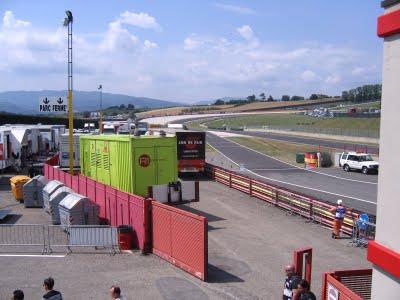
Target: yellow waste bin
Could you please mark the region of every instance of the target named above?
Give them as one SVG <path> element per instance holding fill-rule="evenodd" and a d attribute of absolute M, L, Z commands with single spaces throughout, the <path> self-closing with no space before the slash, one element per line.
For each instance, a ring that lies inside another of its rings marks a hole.
<path fill-rule="evenodd" d="M 23 200 L 23 185 L 31 179 L 30 177 L 22 175 L 18 175 L 11 178 L 10 180 L 12 192 L 16 200 L 20 201 Z"/>

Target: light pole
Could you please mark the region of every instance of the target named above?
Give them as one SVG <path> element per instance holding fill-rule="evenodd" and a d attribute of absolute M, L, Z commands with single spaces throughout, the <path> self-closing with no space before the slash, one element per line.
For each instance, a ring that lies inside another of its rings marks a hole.
<path fill-rule="evenodd" d="M 68 107 L 69 129 L 69 166 L 70 174 L 73 175 L 74 162 L 73 141 L 73 110 L 72 101 L 73 79 L 73 75 L 72 52 L 72 31 L 73 17 L 71 11 L 67 10 L 66 13 L 67 17 L 64 20 L 63 26 L 68 27 L 68 96 L 67 94 L 68 102 Z"/>
<path fill-rule="evenodd" d="M 100 84 L 98 88 L 98 89 L 100 92 L 100 108 L 99 125 L 99 131 L 101 135 L 103 131 L 102 125 L 103 126 L 102 109 L 102 84 Z"/>

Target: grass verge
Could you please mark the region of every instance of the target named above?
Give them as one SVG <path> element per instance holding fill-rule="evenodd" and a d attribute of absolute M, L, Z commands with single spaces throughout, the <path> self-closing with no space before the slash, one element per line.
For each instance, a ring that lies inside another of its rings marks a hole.
<path fill-rule="evenodd" d="M 288 128 L 295 128 L 301 126 L 311 126 L 315 128 L 327 128 L 350 129 L 356 128 L 359 129 L 379 130 L 380 118 L 352 118 L 348 117 L 338 118 L 318 118 L 295 114 L 285 114 L 268 114 L 262 115 L 240 116 L 233 118 L 222 119 L 205 122 L 206 125 L 214 127 L 221 127 L 225 125 L 233 127 L 252 126 L 278 126 Z"/>
<path fill-rule="evenodd" d="M 313 152 L 318 151 L 318 146 L 297 144 L 273 140 L 269 140 L 264 138 L 250 137 L 233 137 L 229 139 L 242 145 L 265 154 L 281 160 L 286 162 L 292 164 L 300 166 L 304 166 L 303 162 L 300 164 L 296 163 L 296 153 Z M 320 147 L 320 152 L 330 152 L 333 150 L 325 147 Z"/>

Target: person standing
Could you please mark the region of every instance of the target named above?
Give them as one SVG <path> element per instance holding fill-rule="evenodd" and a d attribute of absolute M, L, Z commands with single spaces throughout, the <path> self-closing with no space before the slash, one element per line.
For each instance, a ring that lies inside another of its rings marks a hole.
<path fill-rule="evenodd" d="M 340 232 L 343 222 L 347 209 L 342 205 L 342 201 L 343 200 L 339 199 L 337 201 L 337 206 L 331 209 L 330 212 L 335 215 L 334 216 L 333 229 L 332 234 L 332 238 L 337 239 L 335 238 L 340 238 Z"/>
<path fill-rule="evenodd" d="M 110 295 L 112 300 L 125 300 L 125 296 L 124 298 L 121 294 L 121 290 L 119 286 L 113 286 L 115 285 L 111 286 L 110 291 Z"/>
<path fill-rule="evenodd" d="M 44 280 L 43 286 L 46 292 L 43 296 L 42 300 L 62 300 L 62 296 L 61 293 L 55 290 L 53 290 L 54 284 L 54 279 L 50 277 Z"/>
<path fill-rule="evenodd" d="M 297 275 L 295 273 L 295 265 L 291 264 L 285 267 L 286 278 L 285 276 L 284 289 L 282 299 L 285 300 L 294 300 L 297 294 L 298 282 L 299 282 L 301 278 Z"/>
<path fill-rule="evenodd" d="M 304 280 L 300 280 L 298 284 L 298 300 L 316 300 L 316 298 L 315 294 L 310 291 L 310 287 L 309 283 L 306 280 L 302 279 Z"/>
<path fill-rule="evenodd" d="M 24 300 L 24 294 L 22 290 L 15 290 L 14 289 L 13 294 L 12 300 Z"/>

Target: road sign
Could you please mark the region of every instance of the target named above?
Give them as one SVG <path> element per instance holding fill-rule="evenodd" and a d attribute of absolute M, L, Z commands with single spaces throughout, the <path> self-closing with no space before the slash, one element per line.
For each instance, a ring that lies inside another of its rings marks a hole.
<path fill-rule="evenodd" d="M 339 298 L 339 291 L 334 287 L 330 284 L 328 284 L 328 300 L 338 300 Z"/>
<path fill-rule="evenodd" d="M 58 113 L 66 113 L 67 111 L 67 101 L 66 97 L 40 97 L 39 102 L 39 112 Z"/>

